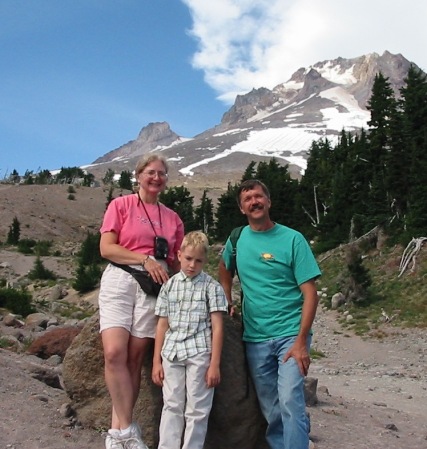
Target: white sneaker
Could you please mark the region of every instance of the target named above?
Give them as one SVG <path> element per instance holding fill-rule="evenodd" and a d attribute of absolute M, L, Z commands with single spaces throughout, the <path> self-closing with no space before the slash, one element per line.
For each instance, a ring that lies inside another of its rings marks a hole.
<path fill-rule="evenodd" d="M 143 441 L 141 437 L 141 427 L 135 422 L 130 425 L 130 432 L 129 436 L 124 436 L 126 437 L 121 436 L 121 441 L 124 449 L 148 449 L 148 448 Z"/>
<path fill-rule="evenodd" d="M 108 449 L 123 449 L 124 447 L 122 443 L 119 438 L 119 433 L 121 433 L 117 430 L 110 429 L 105 435 L 105 448 Z"/>
<path fill-rule="evenodd" d="M 125 449 L 148 449 L 148 448 L 145 444 L 140 437 L 131 437 L 126 439 L 122 439 L 121 442 L 123 445 L 122 447 Z"/>

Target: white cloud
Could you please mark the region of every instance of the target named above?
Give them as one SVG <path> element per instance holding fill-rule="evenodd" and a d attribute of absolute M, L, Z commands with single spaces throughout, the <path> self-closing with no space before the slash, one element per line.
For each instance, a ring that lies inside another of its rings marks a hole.
<path fill-rule="evenodd" d="M 188 7 L 194 23 L 189 33 L 198 41 L 198 49 L 193 58 L 193 67 L 204 72 L 205 80 L 217 93 L 220 99 L 227 104 L 233 103 L 237 94 L 246 93 L 253 88 L 266 87 L 271 89 L 276 85 L 287 81 L 294 71 L 301 67 L 306 67 L 320 61 L 340 57 L 351 58 L 374 52 L 381 54 L 386 50 L 400 54 L 427 71 L 427 56 L 423 47 L 427 39 L 427 28 L 424 23 L 427 16 L 427 2 L 390 0 L 360 0 L 356 3 L 339 0 L 230 0 L 182 0 Z"/>

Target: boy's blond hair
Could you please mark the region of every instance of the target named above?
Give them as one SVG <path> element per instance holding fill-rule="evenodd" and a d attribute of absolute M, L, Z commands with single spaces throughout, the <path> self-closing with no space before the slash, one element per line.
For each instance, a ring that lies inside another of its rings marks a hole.
<path fill-rule="evenodd" d="M 195 248 L 202 247 L 207 255 L 209 248 L 209 242 L 207 237 L 203 232 L 199 231 L 193 231 L 191 232 L 190 232 L 185 235 L 180 248 L 182 250 L 181 251 L 190 246 Z"/>

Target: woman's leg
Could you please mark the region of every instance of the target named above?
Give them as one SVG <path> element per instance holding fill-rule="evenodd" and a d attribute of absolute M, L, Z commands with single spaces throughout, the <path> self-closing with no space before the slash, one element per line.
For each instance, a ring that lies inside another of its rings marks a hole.
<path fill-rule="evenodd" d="M 127 364 L 131 380 L 133 391 L 133 402 L 132 411 L 139 396 L 142 366 L 146 356 L 150 349 L 150 347 L 153 343 L 153 339 L 149 338 L 141 338 L 130 336 L 128 346 L 128 359 Z M 111 428 L 120 429 L 120 422 L 113 404 L 112 415 L 112 424 Z"/>
<path fill-rule="evenodd" d="M 137 400 L 139 395 L 141 379 L 141 372 L 143 363 L 152 346 L 154 339 L 150 338 L 141 338 L 130 336 L 128 348 L 128 369 L 132 380 L 133 396 L 133 406 L 135 406 Z"/>
<path fill-rule="evenodd" d="M 129 371 L 128 364 L 128 351 L 130 336 L 128 331 L 123 328 L 110 328 L 102 331 L 102 341 L 104 350 L 105 370 L 105 380 L 113 403 L 112 424 L 111 428 L 122 429 L 129 427 L 132 421 L 132 411 L 134 403 L 134 390 L 132 378 Z"/>

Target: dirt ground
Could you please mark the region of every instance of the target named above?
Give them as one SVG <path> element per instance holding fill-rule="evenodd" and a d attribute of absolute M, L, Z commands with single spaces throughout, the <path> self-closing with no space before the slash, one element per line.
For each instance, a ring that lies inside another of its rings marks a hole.
<path fill-rule="evenodd" d="M 365 340 L 343 331 L 337 323 L 335 313 L 319 309 L 313 346 L 327 355 L 313 362 L 308 375 L 318 379 L 318 405 L 309 408 L 312 426 L 311 437 L 317 449 L 427 449 L 427 384 L 426 379 L 427 335 L 425 331 L 408 331 L 389 328 L 389 336 L 382 340 L 372 339 Z M 104 442 L 99 430 L 68 427 L 69 421 L 61 413 L 61 406 L 69 400 L 62 390 L 49 387 L 31 376 L 34 366 L 40 364 L 40 360 L 32 356 L 16 354 L 0 348 L 0 429 L 1 439 L 0 448 L 19 449 L 55 449 L 62 448 L 85 449 L 102 449 Z"/>

